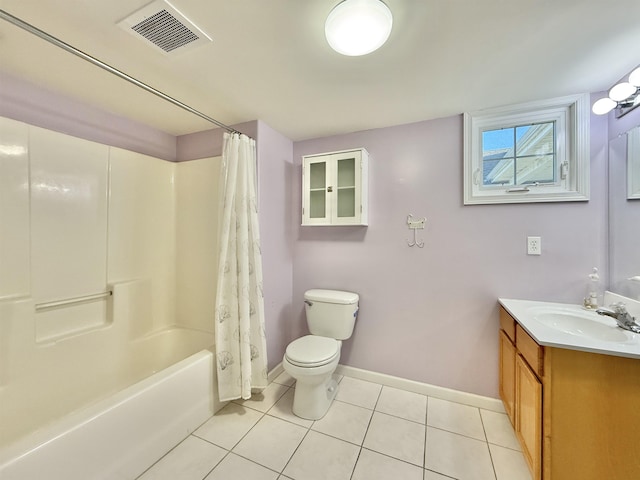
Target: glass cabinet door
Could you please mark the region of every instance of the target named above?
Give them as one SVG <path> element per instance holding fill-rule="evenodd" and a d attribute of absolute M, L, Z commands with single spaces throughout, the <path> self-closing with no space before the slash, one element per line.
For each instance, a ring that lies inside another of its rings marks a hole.
<path fill-rule="evenodd" d="M 313 219 L 326 218 L 327 214 L 327 162 L 323 161 L 318 161 L 309 164 L 309 217 Z"/>
<path fill-rule="evenodd" d="M 356 163 L 355 158 L 343 158 L 337 160 L 337 207 L 336 209 L 337 217 L 356 217 Z"/>

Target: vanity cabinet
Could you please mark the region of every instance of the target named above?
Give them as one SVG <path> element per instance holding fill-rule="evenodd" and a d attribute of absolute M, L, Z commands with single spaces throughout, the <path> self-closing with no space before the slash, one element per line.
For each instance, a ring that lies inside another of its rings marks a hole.
<path fill-rule="evenodd" d="M 303 156 L 302 226 L 330 225 L 368 225 L 368 153 L 364 148 L 313 155 Z"/>
<path fill-rule="evenodd" d="M 500 313 L 500 395 L 502 399 L 507 413 L 523 451 L 524 456 L 534 479 L 540 479 L 542 432 L 542 383 L 537 373 L 541 370 L 541 349 L 502 307 Z"/>
<path fill-rule="evenodd" d="M 557 347 L 541 346 L 528 334 L 504 308 L 500 306 L 500 394 L 534 480 L 627 480 L 640 478 L 640 360 L 636 359 Z"/>

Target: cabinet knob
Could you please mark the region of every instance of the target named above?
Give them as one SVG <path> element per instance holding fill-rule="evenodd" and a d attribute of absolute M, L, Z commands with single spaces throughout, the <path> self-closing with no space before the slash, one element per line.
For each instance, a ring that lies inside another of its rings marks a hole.
<path fill-rule="evenodd" d="M 331 193 L 332 191 L 333 193 L 333 188 L 332 186 L 328 186 L 327 188 L 327 192 Z"/>

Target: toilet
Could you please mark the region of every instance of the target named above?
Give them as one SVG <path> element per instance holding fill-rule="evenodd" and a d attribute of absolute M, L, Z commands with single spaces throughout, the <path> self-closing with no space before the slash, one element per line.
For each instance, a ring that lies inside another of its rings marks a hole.
<path fill-rule="evenodd" d="M 296 380 L 293 407 L 293 413 L 298 417 L 314 420 L 322 418 L 328 410 L 337 392 L 337 381 L 331 377 L 339 362 L 342 341 L 351 337 L 357 316 L 359 296 L 355 293 L 335 290 L 312 289 L 305 292 L 304 298 L 307 323 L 311 334 L 295 340 L 288 345 L 282 363 L 285 371 Z"/>

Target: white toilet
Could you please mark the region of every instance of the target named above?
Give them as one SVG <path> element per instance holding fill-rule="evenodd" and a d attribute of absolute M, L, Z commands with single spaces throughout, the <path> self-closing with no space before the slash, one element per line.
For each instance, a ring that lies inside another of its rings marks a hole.
<path fill-rule="evenodd" d="M 282 363 L 285 371 L 296 380 L 293 408 L 293 413 L 302 418 L 314 420 L 322 418 L 329 408 L 337 392 L 337 383 L 332 377 L 340 359 L 341 341 L 349 338 L 352 334 L 357 316 L 359 296 L 355 293 L 331 290 L 313 289 L 306 292 L 304 296 L 307 323 L 311 334 L 301 337 L 288 345 Z"/>

